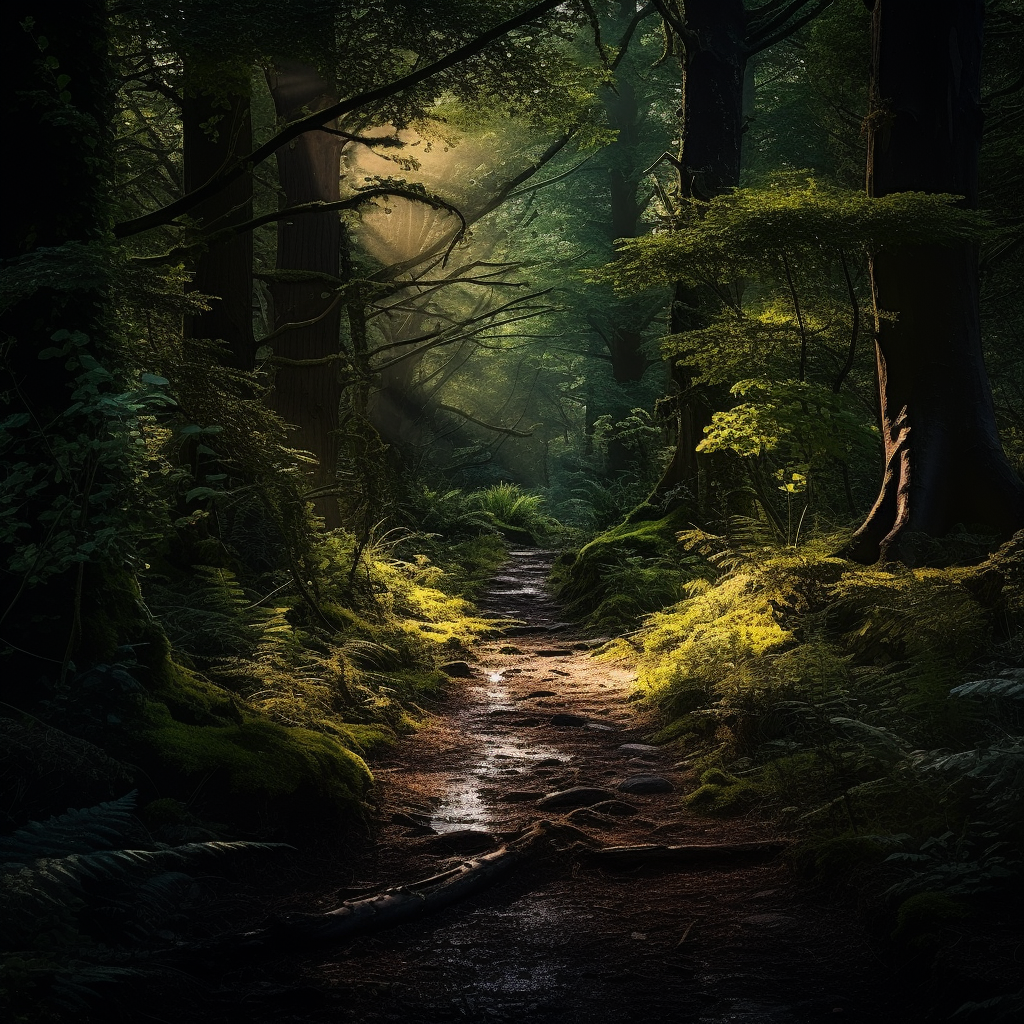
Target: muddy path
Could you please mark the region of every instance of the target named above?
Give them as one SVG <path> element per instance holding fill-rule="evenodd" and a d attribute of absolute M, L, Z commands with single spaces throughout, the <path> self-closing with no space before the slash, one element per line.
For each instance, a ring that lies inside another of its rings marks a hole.
<path fill-rule="evenodd" d="M 795 1024 L 814 1021 L 905 1022 L 917 1019 L 894 995 L 898 983 L 887 964 L 879 962 L 853 908 L 794 880 L 778 861 L 740 867 L 710 865 L 673 871 L 644 867 L 621 871 L 595 869 L 556 853 L 533 860 L 476 895 L 427 918 L 348 942 L 280 958 L 241 981 L 252 995 L 241 1009 L 247 1019 L 302 1022 L 357 1021 L 367 1024 L 433 1024 L 437 1022 L 653 1022 Z M 594 643 L 561 619 L 543 584 L 553 556 L 543 551 L 515 551 L 480 603 L 486 614 L 522 620 L 476 652 L 433 720 L 374 767 L 382 803 L 374 842 L 344 851 L 342 877 L 313 877 L 277 910 L 319 911 L 377 887 L 429 876 L 540 818 L 569 823 L 607 844 L 727 843 L 778 838 L 755 818 L 718 821 L 690 814 L 682 801 L 688 766 L 662 750 L 643 748 L 655 725 L 631 695 L 631 675 L 624 667 L 593 658 Z M 609 791 L 586 798 L 592 806 L 546 806 L 544 795 L 575 787 Z M 618 787 L 637 777 L 662 780 L 632 786 L 662 792 L 626 792 Z"/>

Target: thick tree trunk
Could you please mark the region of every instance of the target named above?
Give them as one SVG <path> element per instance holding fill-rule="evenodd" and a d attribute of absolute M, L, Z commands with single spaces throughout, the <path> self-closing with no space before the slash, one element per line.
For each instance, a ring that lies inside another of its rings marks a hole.
<path fill-rule="evenodd" d="M 13 298 L 0 315 L 0 420 L 15 415 L 27 422 L 8 422 L 0 458 L 0 507 L 13 512 L 0 534 L 0 701 L 29 710 L 54 693 L 42 684 L 67 682 L 76 667 L 115 659 L 119 643 L 139 643 L 139 657 L 155 667 L 166 653 L 166 641 L 144 621 L 133 580 L 120 566 L 119 551 L 102 561 L 87 547 L 97 531 L 91 518 L 124 500 L 125 482 L 120 465 L 95 453 L 109 438 L 94 415 L 69 415 L 73 389 L 84 371 L 80 363 L 62 358 L 39 359 L 42 350 L 64 344 L 51 339 L 58 330 L 79 335 L 78 355 L 90 357 L 113 375 L 97 385 L 101 391 L 116 391 L 121 352 L 107 319 L 108 262 L 104 242 L 109 230 L 110 154 L 113 78 L 108 58 L 108 5 L 96 0 L 65 6 L 23 0 L 5 6 L 0 22 L 0 54 L 13 87 L 4 110 L 11 138 L 30 140 L 5 167 L 10 198 L 0 243 L 0 258 L 4 263 L 28 256 L 50 266 L 36 290 Z M 54 551 L 89 558 L 60 571 Z M 26 554 L 25 545 L 36 545 L 37 557 Z M 44 567 L 55 571 L 40 580 Z"/>
<path fill-rule="evenodd" d="M 608 213 L 608 243 L 614 243 L 616 239 L 637 237 L 643 230 L 641 221 L 645 208 L 638 195 L 644 169 L 641 148 L 641 128 L 644 117 L 636 90 L 637 60 L 628 56 L 618 69 L 615 86 L 604 89 L 603 101 L 609 125 L 616 131 L 616 138 L 603 152 L 607 163 Z M 619 387 L 610 407 L 589 411 L 590 419 L 609 412 L 616 421 L 628 415 L 633 404 L 630 386 L 641 382 L 652 362 L 644 350 L 643 329 L 646 311 L 644 302 L 608 296 L 601 305 L 601 322 L 594 324 L 607 350 L 613 380 Z M 607 471 L 613 476 L 628 472 L 635 466 L 639 452 L 613 436 L 608 442 Z M 636 13 L 636 3 L 624 0 L 619 5 L 614 34 L 622 39 Z"/>
<path fill-rule="evenodd" d="M 707 200 L 739 185 L 746 60 L 745 36 L 747 16 L 742 0 L 687 0 L 683 6 L 686 37 L 676 44 L 681 46 L 682 101 L 679 112 L 681 144 L 677 161 L 680 197 Z M 701 462 L 695 450 L 711 420 L 712 406 L 703 389 L 694 389 L 692 371 L 684 365 L 672 364 L 671 380 L 675 398 L 675 452 L 648 503 L 661 506 L 672 492 L 688 494 L 688 501 L 696 502 L 700 489 Z M 669 329 L 673 335 L 704 326 L 701 308 L 708 299 L 700 290 L 676 286 Z"/>
<path fill-rule="evenodd" d="M 192 289 L 213 298 L 210 311 L 189 317 L 185 325 L 186 335 L 193 338 L 222 340 L 228 344 L 228 362 L 237 369 L 250 370 L 256 365 L 252 318 L 253 256 L 252 233 L 247 231 L 210 246 L 198 256 L 194 264 Z M 184 192 L 190 192 L 202 186 L 228 163 L 252 151 L 252 137 L 249 93 L 216 98 L 198 89 L 185 94 L 182 104 L 184 167 Z M 245 174 L 196 208 L 191 214 L 209 231 L 224 228 L 252 219 L 252 177 Z"/>
<path fill-rule="evenodd" d="M 1004 457 L 997 433 L 990 389 L 982 357 L 977 252 L 973 245 L 922 245 L 876 254 L 870 267 L 876 316 L 876 348 L 886 469 L 878 499 L 847 552 L 861 563 L 909 556 L 900 546 L 910 532 L 941 536 L 959 523 L 1009 533 L 1024 525 L 1024 488 Z M 962 194 L 966 206 L 975 206 L 982 119 L 980 92 L 983 0 L 935 0 L 924 11 L 904 0 L 876 0 L 873 11 L 872 109 L 867 182 L 869 194 L 877 197 L 904 191 Z"/>
<path fill-rule="evenodd" d="M 273 340 L 275 354 L 291 360 L 313 361 L 314 366 L 278 365 L 272 400 L 282 419 L 298 428 L 291 440 L 295 447 L 312 452 L 319 464 L 312 478 L 312 487 L 329 489 L 336 481 L 339 446 L 339 410 L 342 388 L 337 368 L 325 360 L 338 354 L 343 307 L 330 281 L 340 278 L 342 234 L 338 212 L 308 214 L 278 222 L 277 271 L 287 273 L 276 278 L 271 286 L 274 308 L 274 330 L 283 332 Z M 276 152 L 280 181 L 285 205 L 338 200 L 342 139 L 325 131 L 309 131 Z M 334 85 L 323 80 L 312 66 L 293 61 L 280 63 L 268 77 L 278 117 L 288 122 L 299 117 L 304 108 L 313 112 L 337 102 Z M 337 498 L 325 495 L 314 502 L 328 529 L 341 526 Z M 310 278 L 303 281 L 297 272 L 307 272 Z"/>

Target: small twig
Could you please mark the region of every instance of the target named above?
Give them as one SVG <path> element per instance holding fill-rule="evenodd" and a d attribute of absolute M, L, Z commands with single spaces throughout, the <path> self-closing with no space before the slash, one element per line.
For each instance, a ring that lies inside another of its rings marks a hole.
<path fill-rule="evenodd" d="M 677 943 L 675 948 L 679 948 L 684 944 L 693 928 L 698 922 L 699 918 L 694 918 L 687 926 Z"/>

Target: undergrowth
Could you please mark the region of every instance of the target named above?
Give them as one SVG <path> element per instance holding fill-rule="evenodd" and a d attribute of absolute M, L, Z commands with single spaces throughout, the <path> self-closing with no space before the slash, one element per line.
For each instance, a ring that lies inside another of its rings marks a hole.
<path fill-rule="evenodd" d="M 692 531 L 678 536 L 684 552 L 701 552 L 706 570 L 681 583 L 682 599 L 646 617 L 641 628 L 610 645 L 608 653 L 629 658 L 637 667 L 639 688 L 662 710 L 664 725 L 655 740 L 673 745 L 688 766 L 692 789 L 686 800 L 695 811 L 708 814 L 757 813 L 778 817 L 801 838 L 792 860 L 800 869 L 834 883 L 864 875 L 893 916 L 894 942 L 912 945 L 920 937 L 913 911 L 899 910 L 929 893 L 964 902 L 967 916 L 987 901 L 1016 899 L 1024 884 L 1024 803 L 1024 660 L 1019 637 L 1021 535 L 979 564 L 911 568 L 898 564 L 861 567 L 834 556 L 836 540 L 819 539 L 795 548 L 739 549 Z"/>
<path fill-rule="evenodd" d="M 113 1012 L 107 999 L 114 998 L 118 1020 L 146 1014 L 157 992 L 179 990 L 186 978 L 154 950 L 171 946 L 187 932 L 189 917 L 209 896 L 209 862 L 274 849 L 274 844 L 207 840 L 169 844 L 157 842 L 135 814 L 136 795 L 132 793 L 120 799 L 31 823 L 0 840 L 0 912 L 5 926 L 0 931 L 0 1011 L 5 1019 L 21 1021 L 75 1020 L 104 1007 L 104 1020 Z"/>
<path fill-rule="evenodd" d="M 468 570 L 456 580 L 424 554 L 401 554 L 415 547 L 416 538 L 397 530 L 362 543 L 339 530 L 322 536 L 306 555 L 311 578 L 302 589 L 288 572 L 254 574 L 206 564 L 149 573 L 142 588 L 148 607 L 167 632 L 179 668 L 171 669 L 122 713 L 154 749 L 162 764 L 197 780 L 212 772 L 229 792 L 285 796 L 308 791 L 350 810 L 366 795 L 371 778 L 362 758 L 414 729 L 425 704 L 438 696 L 443 680 L 437 666 L 467 652 L 470 645 L 490 627 L 457 591 L 472 591 L 474 564 L 490 567 L 501 548 L 466 540 Z M 204 786 L 208 798 L 217 787 Z"/>

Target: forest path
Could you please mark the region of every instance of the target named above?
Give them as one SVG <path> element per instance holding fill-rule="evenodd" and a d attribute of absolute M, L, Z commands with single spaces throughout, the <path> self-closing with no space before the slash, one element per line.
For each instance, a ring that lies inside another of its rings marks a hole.
<path fill-rule="evenodd" d="M 809 895 L 778 862 L 744 866 L 700 866 L 672 872 L 647 867 L 615 872 L 576 865 L 568 855 L 536 858 L 467 900 L 423 920 L 279 961 L 260 983 L 270 993 L 284 983 L 277 1008 L 255 995 L 248 1019 L 396 1024 L 578 1022 L 725 1024 L 802 1024 L 815 1021 L 906 1022 L 914 1019 L 887 1004 L 880 965 L 852 910 Z M 308 895 L 288 909 L 323 910 L 374 887 L 421 879 L 458 863 L 487 843 L 481 831 L 500 837 L 541 818 L 570 823 L 607 844 L 736 842 L 774 838 L 756 819 L 718 821 L 694 816 L 680 800 L 686 768 L 663 751 L 628 749 L 654 731 L 648 711 L 630 698 L 632 676 L 624 667 L 592 658 L 593 641 L 559 619 L 559 608 L 543 589 L 553 554 L 532 549 L 515 551 L 480 602 L 484 613 L 523 620 L 480 648 L 433 719 L 374 768 L 383 805 L 375 843 L 348 861 L 350 887 Z M 616 804 L 586 808 L 536 805 L 543 794 L 578 786 L 606 789 Z M 626 778 L 653 775 L 670 783 L 672 791 L 639 795 L 616 789 Z M 301 1009 L 286 995 L 299 983 L 316 998 Z"/>

